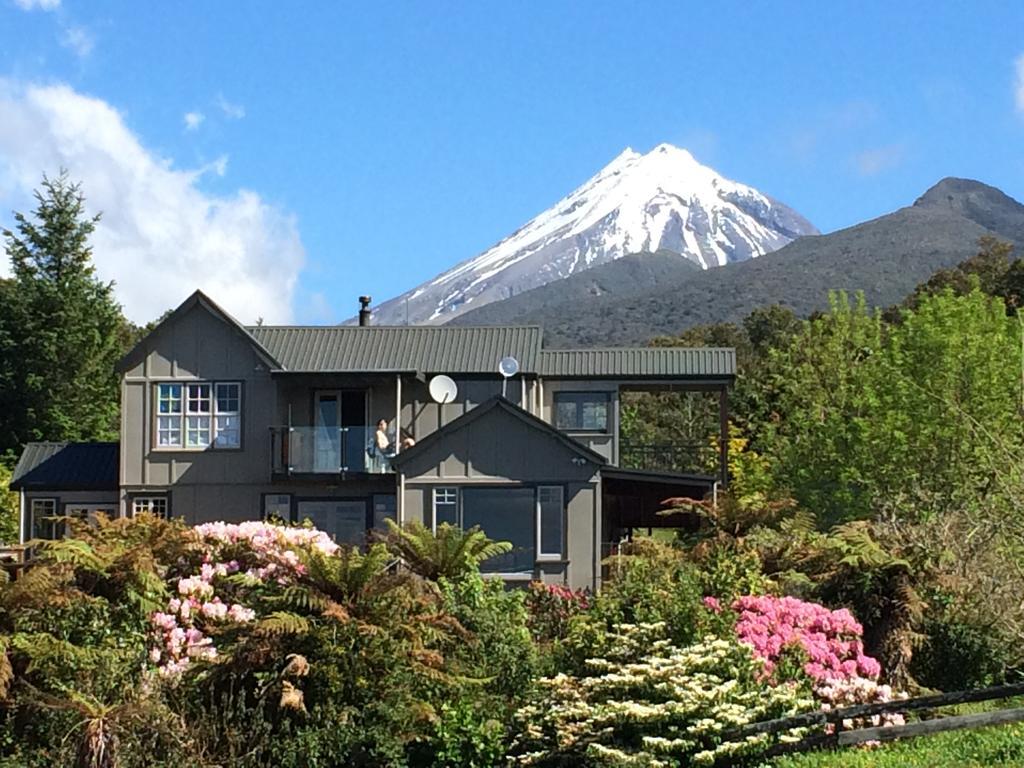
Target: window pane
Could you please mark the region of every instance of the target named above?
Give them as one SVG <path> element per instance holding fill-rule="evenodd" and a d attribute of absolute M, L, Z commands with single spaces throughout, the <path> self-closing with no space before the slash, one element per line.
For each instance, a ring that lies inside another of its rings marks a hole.
<path fill-rule="evenodd" d="M 582 428 L 589 430 L 605 430 L 607 426 L 607 401 L 603 399 L 597 401 L 593 400 L 587 400 L 582 403 Z"/>
<path fill-rule="evenodd" d="M 186 447 L 207 447 L 210 443 L 210 438 L 211 420 L 209 416 L 188 416 L 186 419 Z"/>
<path fill-rule="evenodd" d="M 209 384 L 189 384 L 187 387 L 187 395 L 186 412 L 191 414 L 194 413 L 211 413 L 211 388 Z"/>
<path fill-rule="evenodd" d="M 573 429 L 577 427 L 577 406 L 575 400 L 570 400 L 556 396 L 556 419 L 555 426 L 560 429 Z"/>
<path fill-rule="evenodd" d="M 181 413 L 181 385 L 177 384 L 160 384 L 158 387 L 158 413 L 165 414 Z"/>
<path fill-rule="evenodd" d="M 462 488 L 462 506 L 463 526 L 467 530 L 474 526 L 480 526 L 489 538 L 498 541 L 509 541 L 514 548 L 508 553 L 481 563 L 481 571 L 515 573 L 533 571 L 535 562 L 535 534 L 536 496 L 533 488 Z"/>
<path fill-rule="evenodd" d="M 434 498 L 433 506 L 434 508 L 434 525 L 435 529 L 442 524 L 446 524 L 458 526 L 458 509 L 457 500 L 458 498 L 457 489 L 453 488 L 439 488 L 433 490 Z"/>
<path fill-rule="evenodd" d="M 337 543 L 361 547 L 366 542 L 366 504 L 361 501 L 306 500 L 298 502 L 298 517 L 300 522 L 308 518 L 316 528 L 329 534 Z"/>
<path fill-rule="evenodd" d="M 563 552 L 563 531 L 564 509 L 562 487 L 539 487 L 538 492 L 538 498 L 540 534 L 540 554 L 561 556 Z"/>
<path fill-rule="evenodd" d="M 276 518 L 285 521 L 290 521 L 291 517 L 291 496 L 287 494 L 269 494 L 264 497 L 264 501 L 263 518 Z"/>
<path fill-rule="evenodd" d="M 216 386 L 216 408 L 218 414 L 231 413 L 236 413 L 239 411 L 240 399 L 240 385 L 237 383 L 218 383 Z"/>
<path fill-rule="evenodd" d="M 157 434 L 158 438 L 157 442 L 158 446 L 181 446 L 181 416 L 157 416 Z"/>
<path fill-rule="evenodd" d="M 219 415 L 216 418 L 216 434 L 215 445 L 218 447 L 239 447 L 240 443 L 239 418 L 236 414 L 227 416 Z"/>
<path fill-rule="evenodd" d="M 52 499 L 35 499 L 31 503 L 30 537 L 38 539 L 55 539 L 57 526 L 55 520 L 56 512 L 56 501 Z"/>

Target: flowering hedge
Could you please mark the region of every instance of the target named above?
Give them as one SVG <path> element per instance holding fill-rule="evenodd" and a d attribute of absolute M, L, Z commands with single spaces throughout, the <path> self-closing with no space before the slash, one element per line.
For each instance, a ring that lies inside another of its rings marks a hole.
<path fill-rule="evenodd" d="M 284 586 L 304 571 L 299 552 L 314 551 L 330 555 L 339 549 L 326 533 L 310 528 L 296 528 L 254 521 L 235 524 L 216 522 L 194 527 L 199 563 L 181 563 L 182 574 L 175 581 L 176 596 L 169 600 L 165 610 L 152 614 L 153 638 L 150 659 L 162 675 L 174 677 L 199 659 L 212 660 L 218 656 L 211 634 L 215 628 L 252 622 L 256 617 L 256 610 L 246 605 L 246 596 L 269 580 Z"/>

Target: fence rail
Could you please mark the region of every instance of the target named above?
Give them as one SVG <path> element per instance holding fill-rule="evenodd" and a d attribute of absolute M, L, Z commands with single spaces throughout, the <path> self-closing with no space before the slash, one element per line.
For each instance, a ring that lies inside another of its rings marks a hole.
<path fill-rule="evenodd" d="M 631 441 L 621 441 L 619 448 L 619 465 L 623 468 L 630 469 L 687 473 L 706 472 L 709 462 L 713 466 L 716 460 L 716 454 L 708 445 L 700 443 L 669 442 L 661 443 L 642 443 Z"/>
<path fill-rule="evenodd" d="M 1008 709 L 965 715 L 954 715 L 896 726 L 881 726 L 846 730 L 842 728 L 843 721 L 875 716 L 933 709 L 960 704 L 998 700 L 1024 695 L 1024 682 L 987 688 L 931 695 L 880 703 L 866 704 L 831 710 L 821 710 L 773 720 L 750 724 L 722 734 L 723 741 L 737 741 L 752 736 L 764 734 L 770 735 L 794 729 L 826 725 L 834 725 L 834 732 L 811 735 L 799 741 L 775 744 L 765 752 L 765 756 L 773 756 L 831 746 L 842 746 L 859 744 L 869 741 L 888 741 L 914 736 L 967 728 L 1024 721 L 1024 709 Z"/>

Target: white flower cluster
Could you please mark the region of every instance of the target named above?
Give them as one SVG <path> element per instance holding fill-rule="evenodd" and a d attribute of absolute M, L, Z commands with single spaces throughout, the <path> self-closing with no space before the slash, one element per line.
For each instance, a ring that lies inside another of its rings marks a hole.
<path fill-rule="evenodd" d="M 543 700 L 519 710 L 516 717 L 522 728 L 517 747 L 519 765 L 534 765 L 552 760 L 553 755 L 591 765 L 642 766 L 709 765 L 724 756 L 757 753 L 770 743 L 769 736 L 753 736 L 737 742 L 723 742 L 722 735 L 748 723 L 791 715 L 817 707 L 809 692 L 794 685 L 765 686 L 763 682 L 763 664 L 747 646 L 735 641 L 711 638 L 686 648 L 677 648 L 664 639 L 664 625 L 646 625 L 619 625 L 609 656 L 587 661 L 588 675 L 577 677 L 562 674 L 544 681 L 546 694 Z M 638 653 L 646 645 L 647 654 Z"/>

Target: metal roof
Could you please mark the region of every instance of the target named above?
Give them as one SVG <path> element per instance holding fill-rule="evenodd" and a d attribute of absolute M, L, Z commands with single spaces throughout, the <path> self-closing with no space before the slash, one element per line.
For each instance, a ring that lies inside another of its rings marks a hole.
<path fill-rule="evenodd" d="M 11 490 L 116 490 L 119 486 L 119 443 L 85 443 L 37 442 L 27 444 L 15 468 L 10 485 Z"/>
<path fill-rule="evenodd" d="M 334 327 L 256 326 L 245 329 L 280 363 L 282 370 L 293 372 L 336 372 L 411 371 L 427 373 L 497 373 L 499 360 L 507 356 L 516 357 L 523 373 L 536 374 L 538 370 L 542 331 L 538 326 L 456 327 L 452 326 L 349 326 Z"/>
<path fill-rule="evenodd" d="M 634 376 L 649 377 L 708 378 L 736 376 L 735 350 L 731 348 L 685 348 L 657 347 L 653 348 L 620 348 L 545 350 L 540 353 L 540 372 L 542 376 L 555 377 L 611 377 L 622 378 Z"/>

